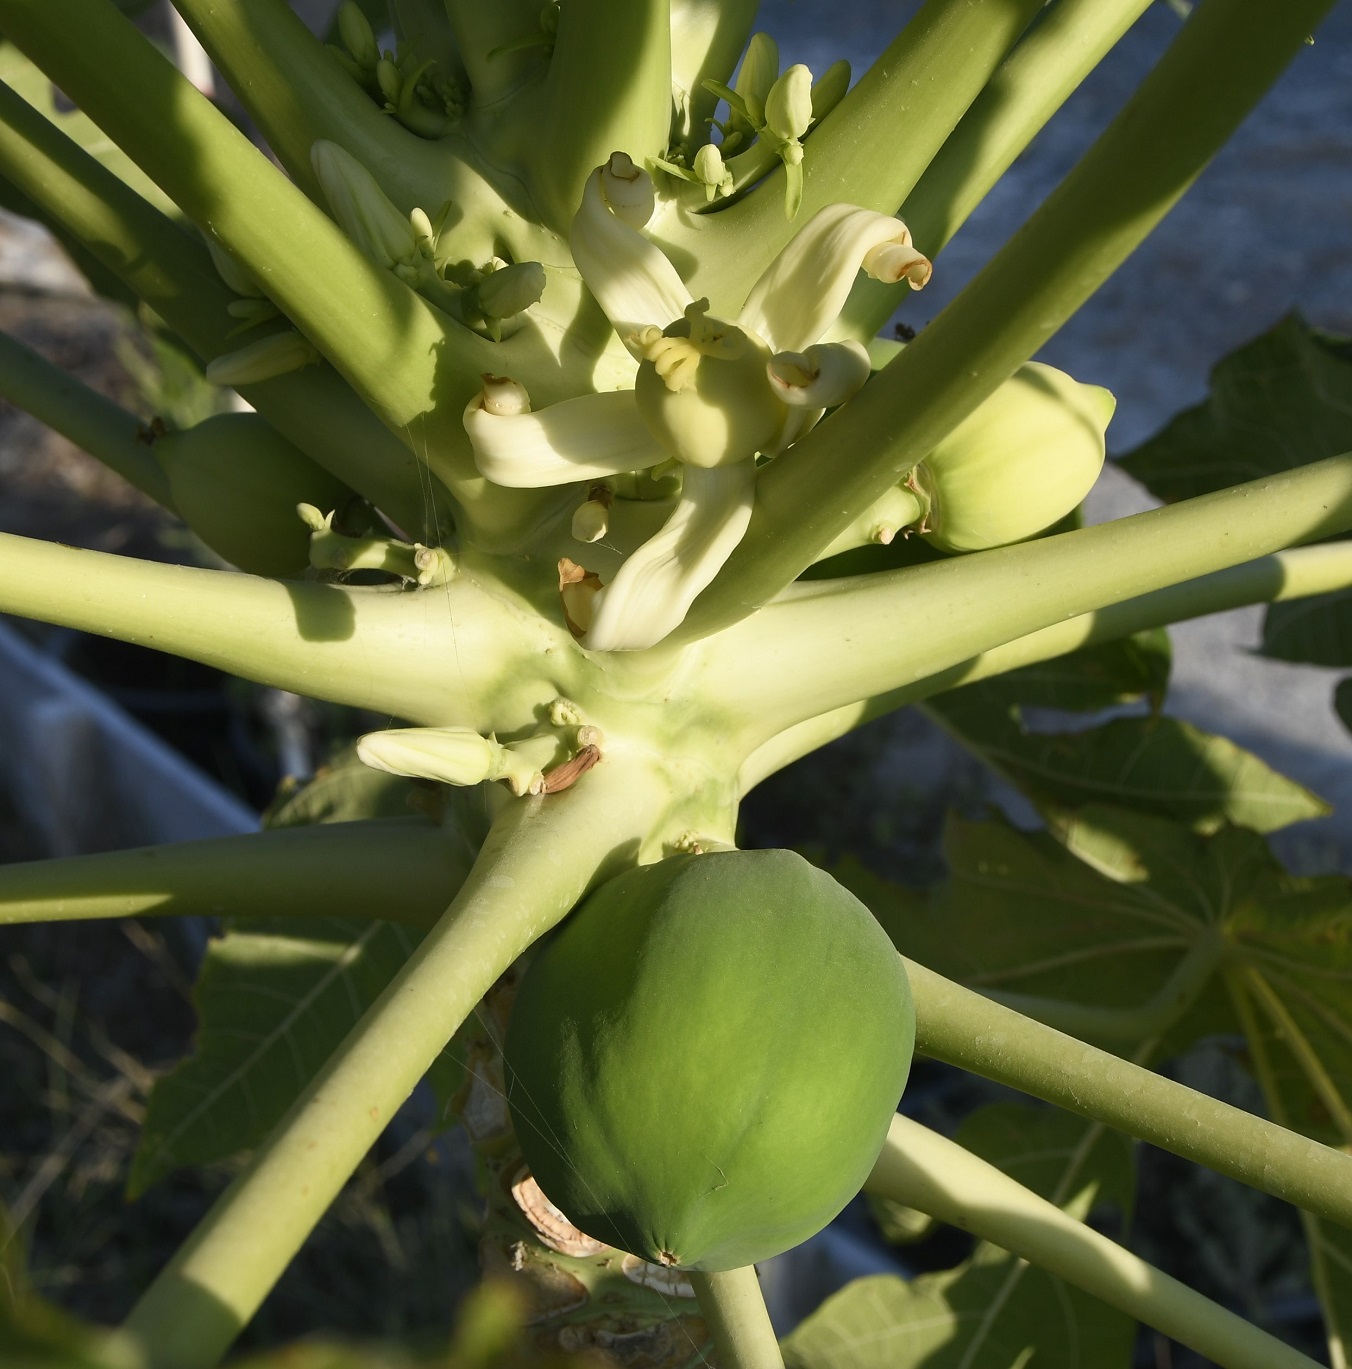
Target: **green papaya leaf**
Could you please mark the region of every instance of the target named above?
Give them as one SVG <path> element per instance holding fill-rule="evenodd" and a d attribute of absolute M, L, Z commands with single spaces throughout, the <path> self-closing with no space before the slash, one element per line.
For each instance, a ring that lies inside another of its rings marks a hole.
<path fill-rule="evenodd" d="M 1291 881 L 1290 887 L 1272 890 L 1245 910 L 1242 922 L 1249 954 L 1226 975 L 1244 1027 L 1249 1056 L 1274 1121 L 1342 1149 L 1352 1146 L 1352 884 L 1339 876 L 1317 880 Z M 1340 1347 L 1332 1362 L 1339 1363 L 1352 1332 L 1352 1233 L 1303 1213 L 1311 1260 L 1313 1285 L 1323 1308 L 1330 1345 Z"/>
<path fill-rule="evenodd" d="M 1261 647 L 1262 654 L 1271 658 L 1300 663 L 1339 667 L 1352 666 L 1352 591 L 1339 591 L 1270 605 L 1265 614 Z"/>
<path fill-rule="evenodd" d="M 1043 707 L 1080 712 L 1090 712 L 1146 698 L 1155 712 L 1162 706 L 1170 675 L 1171 647 L 1167 631 L 1161 628 L 1090 646 L 1057 658 L 1020 668 L 986 682 L 989 695 L 1015 705 Z"/>
<path fill-rule="evenodd" d="M 422 937 L 420 930 L 389 922 L 261 917 L 241 920 L 209 944 L 193 995 L 200 1027 L 194 1053 L 155 1083 L 129 1181 L 130 1192 L 139 1193 L 177 1166 L 221 1161 L 259 1143 L 398 971 Z M 302 788 L 281 796 L 264 820 L 272 827 L 406 815 L 418 790 L 407 781 L 365 767 L 347 747 Z M 463 1052 L 455 1040 L 439 1056 L 428 1077 L 443 1107 L 464 1083 Z M 455 819 L 482 803 L 482 795 L 456 798 Z M 472 848 L 473 819 L 453 824 Z"/>
<path fill-rule="evenodd" d="M 1228 822 L 1265 833 L 1330 812 L 1326 803 L 1230 740 L 1169 717 L 1123 717 L 1079 732 L 1030 732 L 1019 709 L 986 681 L 930 699 L 924 707 L 948 730 L 1047 812 L 1102 803 L 1164 814 L 1206 832 Z"/>
<path fill-rule="evenodd" d="M 1130 1364 L 1136 1326 L 1130 1318 L 984 1241 L 967 1261 L 955 1269 L 904 1280 L 888 1274 L 856 1280 L 829 1300 L 784 1341 L 787 1369 L 1010 1369 L 1039 1364 L 1124 1369 Z M 1135 1195 L 1131 1143 L 1105 1127 L 1057 1111 L 1010 1103 L 983 1108 L 967 1119 L 959 1133 L 959 1142 L 1081 1220 L 1101 1204 L 1110 1204 L 1127 1218 Z"/>
<path fill-rule="evenodd" d="M 981 823 L 951 817 L 944 841 L 950 878 L 924 896 L 904 890 L 850 863 L 834 872 L 871 909 L 903 953 L 939 972 L 1112 1049 L 1129 1050 L 1148 1037 L 1163 1033 L 1166 1054 L 1183 1049 L 1200 1037 L 1234 1030 L 1234 1018 L 1216 972 L 1221 947 L 1210 930 L 1224 915 L 1232 897 L 1269 873 L 1281 873 L 1261 837 L 1233 827 L 1207 838 L 1176 823 L 1122 810 L 1089 808 L 1065 820 L 1058 839 L 1048 832 L 1023 832 L 1001 819 Z"/>
<path fill-rule="evenodd" d="M 264 815 L 263 825 L 272 829 L 316 823 L 357 821 L 367 818 L 406 816 L 412 809 L 413 781 L 365 766 L 357 757 L 354 745 L 340 748 L 304 785 L 286 781 Z"/>
<path fill-rule="evenodd" d="M 356 923 L 334 919 L 267 923 L 257 928 L 237 928 L 210 943 L 194 993 L 200 1031 L 194 1054 L 155 1083 L 129 1181 L 130 1193 L 137 1195 L 178 1165 L 207 1163 L 239 1153 L 262 1140 L 411 953 L 420 937 L 415 930 L 387 922 Z"/>
<path fill-rule="evenodd" d="M 81 1322 L 38 1296 L 26 1292 L 14 1301 L 0 1301 L 0 1363 L 11 1369 L 144 1369 L 145 1360 L 139 1344 L 127 1334 Z"/>
<path fill-rule="evenodd" d="M 1178 415 L 1161 432 L 1121 459 L 1119 465 L 1163 501 L 1172 502 L 1258 478 L 1352 450 L 1352 340 L 1313 329 L 1294 313 L 1217 364 L 1211 375 L 1208 400 Z"/>
<path fill-rule="evenodd" d="M 1334 693 L 1334 708 L 1345 727 L 1352 731 L 1352 677 L 1346 677 L 1336 685 Z"/>

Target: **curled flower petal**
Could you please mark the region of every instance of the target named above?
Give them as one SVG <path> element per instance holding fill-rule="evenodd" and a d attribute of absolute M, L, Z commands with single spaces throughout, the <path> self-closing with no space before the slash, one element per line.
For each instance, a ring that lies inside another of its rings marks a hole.
<path fill-rule="evenodd" d="M 465 409 L 464 422 L 480 473 L 496 484 L 517 488 L 538 488 L 644 469 L 667 458 L 641 418 L 632 389 L 585 395 L 562 401 L 537 412 L 494 413 L 502 401 L 483 391 Z"/>
<path fill-rule="evenodd" d="M 663 528 L 628 557 L 611 582 L 591 599 L 591 621 L 582 644 L 590 649 L 602 651 L 645 649 L 661 641 L 682 622 L 692 602 L 713 579 L 740 542 L 750 521 L 754 497 L 755 461 L 750 458 L 735 464 L 711 469 L 686 467 L 681 497 Z"/>
<path fill-rule="evenodd" d="M 916 289 L 929 279 L 930 263 L 911 246 L 910 232 L 900 220 L 851 205 L 837 204 L 819 210 L 778 255 L 751 291 L 737 321 L 766 339 L 775 351 L 799 351 L 820 339 L 842 310 L 859 269 L 868 262 L 888 273 L 875 278 L 891 280 L 908 279 Z M 888 254 L 887 247 L 903 250 Z"/>
<path fill-rule="evenodd" d="M 783 403 L 791 407 L 823 409 L 835 406 L 852 397 L 869 378 L 871 363 L 867 350 L 857 341 L 811 345 L 802 352 L 780 352 L 767 363 L 767 376 L 776 395 Z"/>
<path fill-rule="evenodd" d="M 636 165 L 628 155 L 617 151 L 598 169 L 601 194 L 613 215 L 635 230 L 641 230 L 652 216 L 656 203 L 655 188 L 651 178 L 644 169 Z"/>
<path fill-rule="evenodd" d="M 692 297 L 666 255 L 620 215 L 631 211 L 623 208 L 613 213 L 603 190 L 603 174 L 621 154 L 616 154 L 605 168 L 598 168 L 589 178 L 570 231 L 570 247 L 577 268 L 621 339 L 634 351 L 628 339 L 646 326 L 665 327 L 683 314 Z"/>

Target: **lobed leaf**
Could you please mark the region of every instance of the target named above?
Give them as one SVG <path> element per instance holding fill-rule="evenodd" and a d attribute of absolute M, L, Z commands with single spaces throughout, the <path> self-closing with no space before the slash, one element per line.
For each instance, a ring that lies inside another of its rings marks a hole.
<path fill-rule="evenodd" d="M 907 1280 L 886 1274 L 857 1280 L 828 1300 L 783 1343 L 787 1369 L 1005 1369 L 1045 1363 L 1063 1369 L 1125 1369 L 1130 1363 L 1135 1330 L 1132 1319 L 984 1241 L 960 1267 Z M 1101 1203 L 1110 1203 L 1128 1218 L 1135 1193 L 1131 1142 L 1106 1128 L 1063 1113 L 1011 1103 L 982 1108 L 966 1120 L 957 1137 L 963 1145 L 1082 1220 Z"/>
<path fill-rule="evenodd" d="M 1176 416 L 1155 436 L 1120 459 L 1120 466 L 1166 503 L 1221 489 L 1229 485 L 1277 473 L 1352 449 L 1352 340 L 1309 327 L 1298 314 L 1290 314 L 1265 333 L 1220 361 L 1212 371 L 1208 400 Z"/>
<path fill-rule="evenodd" d="M 981 682 L 932 699 L 924 706 L 953 734 L 1045 810 L 1107 804 L 1168 815 L 1205 833 L 1229 822 L 1265 833 L 1328 813 L 1328 805 L 1304 787 L 1273 770 L 1266 763 L 1228 739 L 1168 717 L 1124 717 L 1084 731 L 1047 733 L 1029 731 L 1019 709 L 998 684 Z"/>

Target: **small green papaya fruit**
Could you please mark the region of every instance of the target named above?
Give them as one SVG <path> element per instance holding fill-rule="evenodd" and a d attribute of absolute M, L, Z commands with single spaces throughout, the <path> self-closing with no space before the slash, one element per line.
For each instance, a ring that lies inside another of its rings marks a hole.
<path fill-rule="evenodd" d="M 1042 363 L 1029 363 L 1021 367 L 918 465 L 911 482 L 927 511 L 920 528 L 929 542 L 947 551 L 964 552 L 1005 545 L 1032 537 L 1070 513 L 1094 486 L 1105 459 L 1105 431 L 1115 409 L 1115 398 L 1104 388 L 1078 382 L 1065 373 Z"/>
<path fill-rule="evenodd" d="M 750 1264 L 793 1247 L 825 1226 L 858 1191 L 876 1160 L 908 1074 L 914 1039 L 914 1012 L 902 961 L 869 910 L 829 876 L 787 850 L 683 855 L 626 872 L 595 891 L 534 956 L 518 989 L 505 1043 L 507 1097 L 521 1149 L 543 1191 L 587 1234 L 656 1263 L 715 1272 Z"/>
<path fill-rule="evenodd" d="M 352 491 L 279 434 L 264 418 L 251 412 L 216 415 L 190 428 L 158 438 L 153 449 L 168 479 L 175 508 L 187 524 L 215 553 L 247 573 L 278 578 L 294 577 L 308 569 L 310 530 L 296 513 L 298 503 L 308 503 L 327 511 L 341 507 L 352 497 Z"/>

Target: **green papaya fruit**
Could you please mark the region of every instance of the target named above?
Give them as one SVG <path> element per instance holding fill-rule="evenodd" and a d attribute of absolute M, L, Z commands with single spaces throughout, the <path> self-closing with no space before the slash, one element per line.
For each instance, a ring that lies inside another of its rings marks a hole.
<path fill-rule="evenodd" d="M 828 875 L 786 850 L 683 855 L 624 873 L 595 891 L 537 953 L 525 972 L 511 1015 L 504 1049 L 508 1100 L 521 1149 L 544 1193 L 585 1233 L 656 1263 L 712 1272 L 748 1265 L 791 1248 L 824 1227 L 860 1189 L 878 1155 L 908 1074 L 915 1034 L 910 991 L 899 955 L 867 909 Z"/>
<path fill-rule="evenodd" d="M 1096 482 L 1105 458 L 1105 432 L 1115 408 L 1115 397 L 1103 388 L 1078 382 L 1063 372 L 1042 363 L 1026 363 L 920 462 L 913 474 L 913 488 L 927 510 L 920 529 L 931 543 L 946 550 L 965 552 L 1010 544 L 1038 534 L 1075 509 Z"/>
<path fill-rule="evenodd" d="M 281 578 L 298 576 L 308 568 L 310 531 L 297 514 L 297 504 L 305 502 L 327 511 L 344 506 L 353 492 L 284 438 L 263 417 L 248 412 L 213 416 L 193 427 L 158 438 L 153 450 L 166 474 L 176 510 L 202 541 L 227 561 L 250 574 Z"/>

